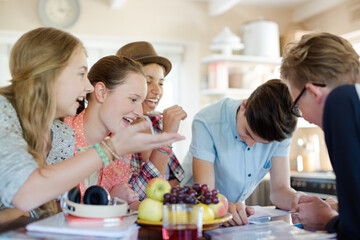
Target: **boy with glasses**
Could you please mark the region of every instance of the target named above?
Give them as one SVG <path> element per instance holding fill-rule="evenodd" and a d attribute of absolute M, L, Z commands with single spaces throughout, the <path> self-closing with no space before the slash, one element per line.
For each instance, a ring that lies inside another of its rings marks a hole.
<path fill-rule="evenodd" d="M 294 101 L 293 106 L 292 104 L 291 110 L 292 114 L 293 114 L 297 117 L 302 117 L 302 113 L 300 109 L 297 106 L 297 104 L 302 95 L 305 93 L 306 89 L 306 87 L 304 87 L 298 96 Z M 312 83 L 313 85 L 321 87 L 326 87 L 326 85 L 321 83 Z"/>
<path fill-rule="evenodd" d="M 295 99 L 291 110 L 293 114 L 317 125 L 323 129 L 330 158 L 336 177 L 339 206 L 339 212 L 333 209 L 331 205 L 315 196 L 301 196 L 298 207 L 299 218 L 305 229 L 312 230 L 325 230 L 338 233 L 338 239 L 360 239 L 360 208 L 359 204 L 360 194 L 360 87 L 360 69 L 359 56 L 348 41 L 338 36 L 327 33 L 313 33 L 315 34 L 304 35 L 298 43 L 286 49 L 281 67 L 281 78 L 287 82 L 291 95 Z"/>

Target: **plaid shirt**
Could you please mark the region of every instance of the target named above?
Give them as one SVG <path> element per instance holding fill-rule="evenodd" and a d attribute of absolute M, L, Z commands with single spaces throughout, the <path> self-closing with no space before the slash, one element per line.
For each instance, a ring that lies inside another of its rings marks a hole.
<path fill-rule="evenodd" d="M 133 190 L 140 194 L 140 200 L 146 199 L 146 192 L 145 192 L 147 184 L 152 178 L 158 177 L 167 178 L 161 175 L 159 171 L 148 158 L 146 162 L 142 162 L 142 157 L 141 153 L 136 153 L 132 154 L 131 161 L 130 169 L 131 171 L 131 175 L 129 179 L 129 183 L 133 186 Z M 169 176 L 167 180 L 177 179 L 180 183 L 185 176 L 184 171 L 175 155 L 171 151 L 168 163 L 168 167 L 167 171 L 169 172 Z M 154 129 L 156 133 L 161 133 L 162 129 L 162 116 L 154 116 L 148 117 L 151 119 Z"/>

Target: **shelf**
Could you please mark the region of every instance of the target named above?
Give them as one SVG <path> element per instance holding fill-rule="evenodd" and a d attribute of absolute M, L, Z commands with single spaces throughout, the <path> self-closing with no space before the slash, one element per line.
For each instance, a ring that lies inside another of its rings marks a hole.
<path fill-rule="evenodd" d="M 229 55 L 213 54 L 202 59 L 202 63 L 224 62 L 229 62 L 248 63 L 261 64 L 280 65 L 281 63 L 281 58 L 268 57 L 258 56 L 235 55 Z"/>
<path fill-rule="evenodd" d="M 254 91 L 250 89 L 236 88 L 229 88 L 227 89 L 205 89 L 201 90 L 201 94 L 206 95 L 214 95 L 212 96 L 221 95 L 236 95 L 234 94 L 243 95 L 248 95 L 248 96 Z"/>

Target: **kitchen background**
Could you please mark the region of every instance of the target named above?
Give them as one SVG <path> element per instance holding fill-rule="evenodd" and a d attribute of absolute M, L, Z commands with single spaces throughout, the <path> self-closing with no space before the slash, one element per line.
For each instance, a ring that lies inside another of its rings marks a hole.
<path fill-rule="evenodd" d="M 188 118 L 181 124 L 180 133 L 186 136 L 186 140 L 175 144 L 175 151 L 181 162 L 186 155 L 191 139 L 191 123 L 194 115 L 201 107 L 227 96 L 238 98 L 247 97 L 256 86 L 271 78 L 279 76 L 278 68 L 281 61 L 281 50 L 287 42 L 299 39 L 302 34 L 314 31 L 326 31 L 344 36 L 357 48 L 360 41 L 360 0 L 150 0 L 0 0 L 0 86 L 7 85 L 10 78 L 8 67 L 8 59 L 11 47 L 21 34 L 34 28 L 48 25 L 41 18 L 44 14 L 40 11 L 42 4 L 59 1 L 63 4 L 78 3 L 79 15 L 66 30 L 78 36 L 84 43 L 88 51 L 89 67 L 102 56 L 115 54 L 118 48 L 129 42 L 143 40 L 153 43 L 159 54 L 167 57 L 173 62 L 173 69 L 167 78 L 165 94 L 159 108 L 163 109 L 176 103 L 181 106 L 188 112 Z M 330 190 L 322 193 L 334 193 L 334 177 L 331 173 L 331 168 L 321 130 L 303 120 L 299 123 L 291 144 L 290 165 L 293 172 L 292 185 L 304 191 L 311 191 L 305 187 L 311 185 L 314 193 L 321 188 Z M 302 172 L 306 174 L 316 172 L 316 175 L 297 175 Z"/>

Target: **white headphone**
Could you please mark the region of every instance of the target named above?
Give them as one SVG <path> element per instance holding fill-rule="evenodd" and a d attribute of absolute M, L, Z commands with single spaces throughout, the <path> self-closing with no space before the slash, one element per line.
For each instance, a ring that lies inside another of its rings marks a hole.
<path fill-rule="evenodd" d="M 121 199 L 116 197 L 111 200 L 110 195 L 106 189 L 97 185 L 95 185 L 88 188 L 85 193 L 84 198 L 84 204 L 81 204 L 80 201 L 81 196 L 79 188 L 75 187 L 68 192 L 62 195 L 60 205 L 64 213 L 80 217 L 93 218 L 104 218 L 124 216 L 127 212 L 128 208 L 127 202 Z"/>

